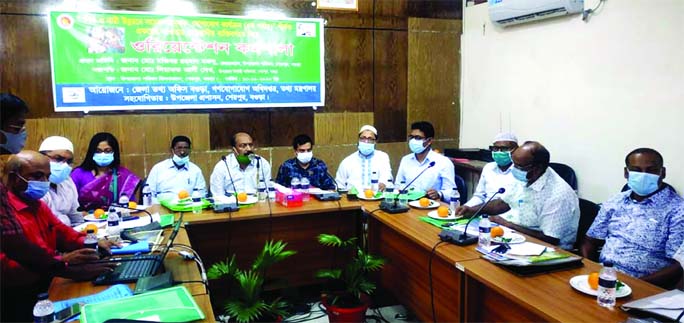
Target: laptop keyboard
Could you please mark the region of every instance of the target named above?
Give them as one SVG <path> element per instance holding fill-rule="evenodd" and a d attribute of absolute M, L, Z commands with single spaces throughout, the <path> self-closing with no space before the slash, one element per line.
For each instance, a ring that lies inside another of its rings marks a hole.
<path fill-rule="evenodd" d="M 139 278 L 153 275 L 159 267 L 161 257 L 158 255 L 140 255 L 129 258 L 125 258 L 126 261 L 121 262 L 119 266 L 111 273 L 101 275 L 95 279 L 94 283 L 98 285 L 135 282 Z"/>

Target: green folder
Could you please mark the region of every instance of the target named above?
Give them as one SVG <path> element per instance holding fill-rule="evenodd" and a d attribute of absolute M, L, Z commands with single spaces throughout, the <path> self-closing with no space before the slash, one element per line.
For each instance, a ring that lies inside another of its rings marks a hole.
<path fill-rule="evenodd" d="M 182 203 L 174 203 L 172 202 L 176 199 L 173 199 L 169 200 L 161 200 L 159 201 L 161 205 L 173 211 L 178 212 L 191 212 L 192 210 L 192 202 Z M 202 198 L 202 209 L 204 209 L 208 208 L 212 205 L 210 201 L 206 199 Z"/>
<path fill-rule="evenodd" d="M 187 322 L 197 320 L 201 320 L 205 318 L 204 314 L 188 291 L 184 286 L 177 286 L 150 292 L 138 295 L 94 304 L 87 304 L 82 308 L 81 315 L 81 321 L 85 323 L 92 322 L 103 322 L 110 319 L 123 319 L 140 320 L 164 322 Z"/>

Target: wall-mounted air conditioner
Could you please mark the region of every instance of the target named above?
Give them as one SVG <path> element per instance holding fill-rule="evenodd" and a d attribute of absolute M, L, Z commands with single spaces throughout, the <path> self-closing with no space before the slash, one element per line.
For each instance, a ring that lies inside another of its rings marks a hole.
<path fill-rule="evenodd" d="M 584 0 L 489 0 L 488 2 L 490 19 L 494 22 L 503 26 L 513 25 L 538 20 L 554 17 L 577 13 L 581 13 L 584 9 Z"/>

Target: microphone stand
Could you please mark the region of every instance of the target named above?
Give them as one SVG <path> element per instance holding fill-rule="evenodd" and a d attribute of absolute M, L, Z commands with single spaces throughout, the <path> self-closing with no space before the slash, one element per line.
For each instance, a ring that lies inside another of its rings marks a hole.
<path fill-rule="evenodd" d="M 335 179 L 334 179 L 330 173 L 326 171 L 326 175 L 333 181 L 334 187 L 335 192 L 327 193 L 315 194 L 314 197 L 319 200 L 322 201 L 337 201 L 341 199 L 341 197 L 339 193 L 339 189 Z"/>
<path fill-rule="evenodd" d="M 467 235 L 467 229 L 469 225 L 474 219 L 478 217 L 480 213 L 486 205 L 488 205 L 497 194 L 501 194 L 505 192 L 505 188 L 498 188 L 500 189 L 496 192 L 483 204 L 480 207 L 473 215 L 469 220 L 466 225 L 462 234 L 458 235 L 452 230 L 445 229 L 440 232 L 439 236 L 441 240 L 447 242 L 462 246 L 473 244 L 477 242 L 479 238 L 478 235 L 472 236 Z"/>
<path fill-rule="evenodd" d="M 216 202 L 216 197 L 214 197 L 214 201 L 213 208 L 215 213 L 232 212 L 239 211 L 239 206 L 238 208 L 237 202 L 233 203 L 227 203 L 223 204 L 223 203 L 220 204 Z M 225 165 L 235 194 L 238 193 L 228 165 L 226 156 L 222 156 L 221 158 Z M 225 190 L 224 193 L 225 196 Z"/>
<path fill-rule="evenodd" d="M 402 189 L 398 191 L 397 196 L 395 197 L 393 202 L 388 203 L 385 201 L 380 202 L 380 209 L 387 213 L 393 214 L 402 213 L 408 212 L 409 208 L 408 206 L 398 204 L 398 195 L 404 191 L 420 177 L 429 169 L 435 165 L 435 161 L 433 161 L 406 185 Z"/>

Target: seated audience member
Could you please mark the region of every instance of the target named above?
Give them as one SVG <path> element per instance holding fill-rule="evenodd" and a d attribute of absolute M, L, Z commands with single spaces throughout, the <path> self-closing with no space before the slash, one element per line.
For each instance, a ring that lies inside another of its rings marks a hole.
<path fill-rule="evenodd" d="M 134 192 L 140 180 L 133 172 L 120 165 L 120 152 L 118 140 L 110 133 L 101 132 L 96 134 L 91 138 L 86 155 L 81 165 L 72 171 L 71 176 L 79 193 L 79 203 L 83 209 L 88 210 L 99 208 L 106 208 L 113 203 L 117 203 L 120 196 L 124 194 L 128 196 L 131 201 L 135 200 Z"/>
<path fill-rule="evenodd" d="M 22 232 L 29 240 L 54 257 L 66 264 L 67 269 L 70 265 L 80 265 L 100 259 L 95 249 L 83 248 L 85 234 L 74 231 L 55 217 L 45 203 L 40 200 L 49 191 L 49 183 L 48 179 L 50 172 L 49 158 L 33 151 L 23 151 L 7 160 L 6 173 L 7 198 L 10 206 L 20 224 Z M 1 278 L 4 297 L 2 297 L 3 319 L 7 316 L 9 320 L 25 320 L 30 319 L 31 309 L 36 300 L 36 295 L 47 290 L 54 273 L 47 274 L 33 271 L 28 269 L 11 259 L 4 252 L 0 254 Z M 102 251 L 108 252 L 113 244 L 107 240 L 101 240 L 98 244 Z M 111 265 L 98 269 L 100 273 L 111 270 Z M 94 278 L 91 272 L 89 277 L 83 279 Z M 59 257 L 58 252 L 65 252 Z"/>
<path fill-rule="evenodd" d="M 379 180 L 379 189 L 384 190 L 385 186 L 392 177 L 392 171 L 388 154 L 374 148 L 378 138 L 378 133 L 376 128 L 370 125 L 365 125 L 360 128 L 358 136 L 357 151 L 343 159 L 338 168 L 336 174 L 336 180 L 337 184 L 340 189 L 350 189 L 353 187 L 359 192 L 371 187 L 371 178 L 372 172 L 377 172 Z"/>
<path fill-rule="evenodd" d="M 496 223 L 556 245 L 564 249 L 570 249 L 575 241 L 579 222 L 579 201 L 577 195 L 572 189 L 553 169 L 549 167 L 550 155 L 547 149 L 538 142 L 528 141 L 512 152 L 513 167 L 511 171 L 517 182 L 502 194 L 501 199 L 496 199 L 483 208 L 482 213 L 491 215 L 490 220 Z M 455 213 L 471 216 L 480 208 L 476 206 L 460 206 Z"/>
<path fill-rule="evenodd" d="M 518 142 L 517 138 L 514 134 L 510 133 L 499 133 L 494 140 L 493 144 L 489 147 L 492 152 L 492 157 L 495 161 L 485 165 L 482 170 L 478 184 L 472 197 L 469 201 L 464 204 L 467 206 L 473 206 L 482 204 L 501 188 L 508 190 L 516 181 L 512 174 L 512 165 L 511 152 L 518 147 Z"/>
<path fill-rule="evenodd" d="M 84 222 L 83 214 L 79 211 L 78 194 L 76 187 L 70 176 L 73 162 L 73 145 L 71 141 L 66 138 L 58 136 L 52 136 L 45 139 L 40 146 L 39 151 L 50 159 L 50 188 L 47 193 L 42 199 L 48 206 L 54 215 L 67 225 L 74 226 Z"/>
<path fill-rule="evenodd" d="M 25 128 L 25 118 L 29 110 L 25 102 L 12 94 L 2 93 L 0 95 L 0 178 L 2 178 L 3 172 L 3 166 L 11 154 L 15 154 L 22 150 L 25 144 L 27 137 L 27 132 Z"/>
<path fill-rule="evenodd" d="M 603 246 L 598 258 L 600 262 L 611 261 L 617 270 L 663 287 L 672 287 L 681 277 L 682 269 L 673 257 L 684 240 L 684 200 L 670 186 L 663 182 L 666 172 L 661 154 L 651 148 L 639 148 L 629 153 L 625 159 L 624 175 L 630 189 L 615 196 L 602 204 L 601 208 L 593 223 L 587 232 L 582 247 L 582 252 L 585 257 L 596 259 L 598 248 Z"/>
<path fill-rule="evenodd" d="M 202 196 L 206 196 L 206 184 L 201 169 L 195 164 L 190 161 L 191 145 L 190 137 L 182 136 L 177 136 L 172 139 L 170 151 L 171 157 L 154 165 L 149 174 L 146 182 L 149 186 L 152 192 L 153 202 L 156 203 L 160 200 L 169 199 L 177 196 L 179 191 L 185 190 L 191 194 L 196 188 L 200 192 Z"/>
<path fill-rule="evenodd" d="M 215 166 L 210 178 L 210 186 L 211 192 L 214 197 L 218 196 L 231 195 L 235 193 L 244 192 L 251 194 L 256 193 L 259 180 L 264 179 L 265 184 L 268 184 L 271 179 L 271 167 L 267 160 L 258 156 L 254 152 L 255 146 L 252 137 L 248 134 L 244 132 L 238 132 L 231 137 L 231 144 L 233 153 L 223 157 Z"/>
<path fill-rule="evenodd" d="M 276 180 L 278 184 L 289 187 L 292 178 L 307 178 L 312 186 L 327 190 L 335 189 L 335 185 L 332 178 L 328 173 L 327 165 L 321 160 L 313 157 L 313 145 L 312 140 L 307 134 L 300 134 L 293 139 L 293 147 L 295 158 L 287 160 L 280 166 Z"/>
<path fill-rule="evenodd" d="M 421 172 L 428 167 L 430 163 L 435 162 L 435 165 L 426 171 L 417 179 L 413 183 L 411 187 L 425 191 L 427 195 L 430 199 L 437 200 L 441 199 L 448 200 L 453 189 L 456 187 L 454 166 L 450 159 L 438 153 L 432 151 L 432 144 L 434 137 L 434 128 L 429 122 L 423 121 L 412 123 L 410 133 L 408 137 L 408 144 L 412 153 L 403 157 L 400 163 L 397 175 L 396 182 L 400 184 L 402 180 L 408 184 Z"/>

